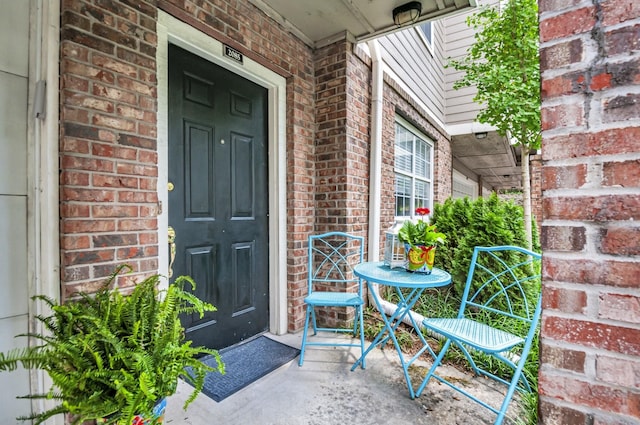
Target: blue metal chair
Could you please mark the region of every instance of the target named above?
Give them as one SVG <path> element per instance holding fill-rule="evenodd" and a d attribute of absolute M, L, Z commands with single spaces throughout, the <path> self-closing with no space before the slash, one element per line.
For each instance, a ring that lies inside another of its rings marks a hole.
<path fill-rule="evenodd" d="M 307 305 L 306 316 L 299 362 L 299 366 L 303 365 L 306 346 L 333 346 L 360 347 L 360 355 L 364 352 L 363 295 L 363 281 L 353 273 L 353 267 L 364 260 L 364 238 L 341 232 L 330 232 L 309 237 L 308 246 L 308 295 L 304 300 Z M 316 319 L 316 311 L 317 307 L 337 307 L 354 308 L 355 312 L 353 328 L 318 327 Z M 359 342 L 350 341 L 330 340 L 309 339 L 308 331 L 311 320 L 314 336 L 319 331 L 326 331 L 340 333 L 351 333 L 356 337 L 359 329 Z"/>
<path fill-rule="evenodd" d="M 537 331 L 541 308 L 540 285 L 540 254 L 516 246 L 497 246 L 493 247 L 475 247 L 469 269 L 461 304 L 456 318 L 424 318 L 423 323 L 424 329 L 444 336 L 445 343 L 416 393 L 420 395 L 432 377 L 464 395 L 497 414 L 494 424 L 501 424 L 516 389 L 528 392 L 532 391 L 523 370 Z M 478 398 L 434 372 L 441 363 L 452 343 L 460 349 L 471 365 L 476 375 L 484 375 L 503 383 L 508 387 L 501 406 L 497 408 Z M 487 359 L 496 359 L 506 365 L 504 379 L 483 369 L 478 364 L 483 356 Z"/>

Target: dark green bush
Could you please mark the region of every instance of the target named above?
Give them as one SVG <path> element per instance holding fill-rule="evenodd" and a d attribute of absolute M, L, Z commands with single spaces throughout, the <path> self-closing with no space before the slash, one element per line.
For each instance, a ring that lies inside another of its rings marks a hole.
<path fill-rule="evenodd" d="M 436 255 L 435 266 L 451 272 L 453 283 L 452 292 L 455 297 L 461 298 L 465 286 L 467 273 L 475 246 L 513 245 L 523 247 L 527 246 L 524 227 L 523 208 L 511 202 L 501 200 L 494 192 L 490 197 L 477 199 L 472 201 L 467 198 L 453 200 L 449 198 L 442 204 L 436 204 L 431 219 L 438 231 L 447 235 L 447 242 L 437 250 Z M 534 251 L 539 251 L 538 233 L 534 230 Z"/>

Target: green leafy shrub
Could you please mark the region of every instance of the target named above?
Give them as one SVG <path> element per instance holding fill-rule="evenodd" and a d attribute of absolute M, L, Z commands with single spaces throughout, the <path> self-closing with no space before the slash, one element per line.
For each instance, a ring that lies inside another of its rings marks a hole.
<path fill-rule="evenodd" d="M 460 240 L 464 237 L 466 229 L 469 227 L 471 205 L 471 201 L 467 197 L 455 200 L 451 198 L 447 199 L 443 204 L 435 204 L 431 220 L 437 227 L 439 231 L 447 235 L 447 239 L 437 250 L 435 262 L 436 266 L 450 272 L 453 270 L 453 254 Z"/>
<path fill-rule="evenodd" d="M 525 234 L 522 208 L 509 201 L 502 201 L 494 192 L 490 197 L 477 199 L 472 201 L 467 198 L 453 200 L 449 198 L 442 204 L 435 204 L 432 219 L 439 232 L 447 234 L 448 238 L 443 246 L 439 247 L 436 254 L 435 265 L 451 273 L 453 282 L 453 295 L 460 299 L 465 287 L 467 273 L 475 246 L 485 246 L 512 245 L 526 247 L 527 243 Z M 534 251 L 539 251 L 537 232 L 534 232 Z"/>
<path fill-rule="evenodd" d="M 60 304 L 44 296 L 33 297 L 44 302 L 53 312 L 48 316 L 37 315 L 36 319 L 42 323 L 45 332 L 20 335 L 33 338 L 41 344 L 0 354 L 0 371 L 15 370 L 20 362 L 25 368 L 44 370 L 52 378 L 53 386 L 48 393 L 32 394 L 24 397 L 53 399 L 61 402 L 57 407 L 19 419 L 28 420 L 33 419 L 37 425 L 58 414 L 70 414 L 74 425 L 89 420 L 106 418 L 108 424 L 131 424 L 134 416 L 138 414 L 150 419 L 155 403 L 176 391 L 178 377 L 182 376 L 195 387 L 184 405 L 185 409 L 202 389 L 206 373 L 214 371 L 225 372 L 217 351 L 191 345 L 191 341 L 185 341 L 184 330 L 179 319 L 180 314 L 202 314 L 216 309 L 183 288 L 186 283 L 195 288 L 195 283 L 190 277 L 181 276 L 164 291 L 158 291 L 159 275 L 149 277 L 135 285 L 129 294 L 125 295 L 113 286 L 117 276 L 126 266 L 120 266 L 95 294 L 80 293 L 76 299 Z M 199 356 L 210 354 L 217 358 L 217 369 L 198 361 Z M 184 374 L 187 366 L 193 370 L 189 375 Z"/>

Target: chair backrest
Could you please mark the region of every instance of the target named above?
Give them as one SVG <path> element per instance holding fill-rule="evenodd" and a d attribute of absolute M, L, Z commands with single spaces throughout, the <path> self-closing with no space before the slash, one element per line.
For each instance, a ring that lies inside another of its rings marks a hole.
<path fill-rule="evenodd" d="M 308 276 L 309 294 L 314 290 L 331 291 L 345 291 L 357 285 L 358 294 L 362 292 L 362 282 L 353 272 L 353 267 L 359 263 L 363 262 L 364 256 L 364 238 L 342 232 L 330 232 L 322 234 L 309 236 L 308 252 Z"/>
<path fill-rule="evenodd" d="M 484 322 L 490 321 L 492 326 L 509 328 L 507 330 L 517 334 L 522 332 L 514 332 L 512 319 L 526 324 L 522 328 L 526 334 L 530 325 L 540 312 L 541 255 L 526 249 L 515 246 L 495 246 L 493 247 L 475 247 L 466 281 L 464 294 L 458 317 L 467 317 Z"/>

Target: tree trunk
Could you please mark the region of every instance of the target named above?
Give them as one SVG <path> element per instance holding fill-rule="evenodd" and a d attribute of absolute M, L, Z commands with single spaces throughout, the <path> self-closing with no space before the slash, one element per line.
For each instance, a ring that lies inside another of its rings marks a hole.
<path fill-rule="evenodd" d="M 524 220 L 525 236 L 528 244 L 527 248 L 532 250 L 532 215 L 531 196 L 530 163 L 529 159 L 530 157 L 528 145 L 521 145 L 521 159 L 523 198 Z"/>

